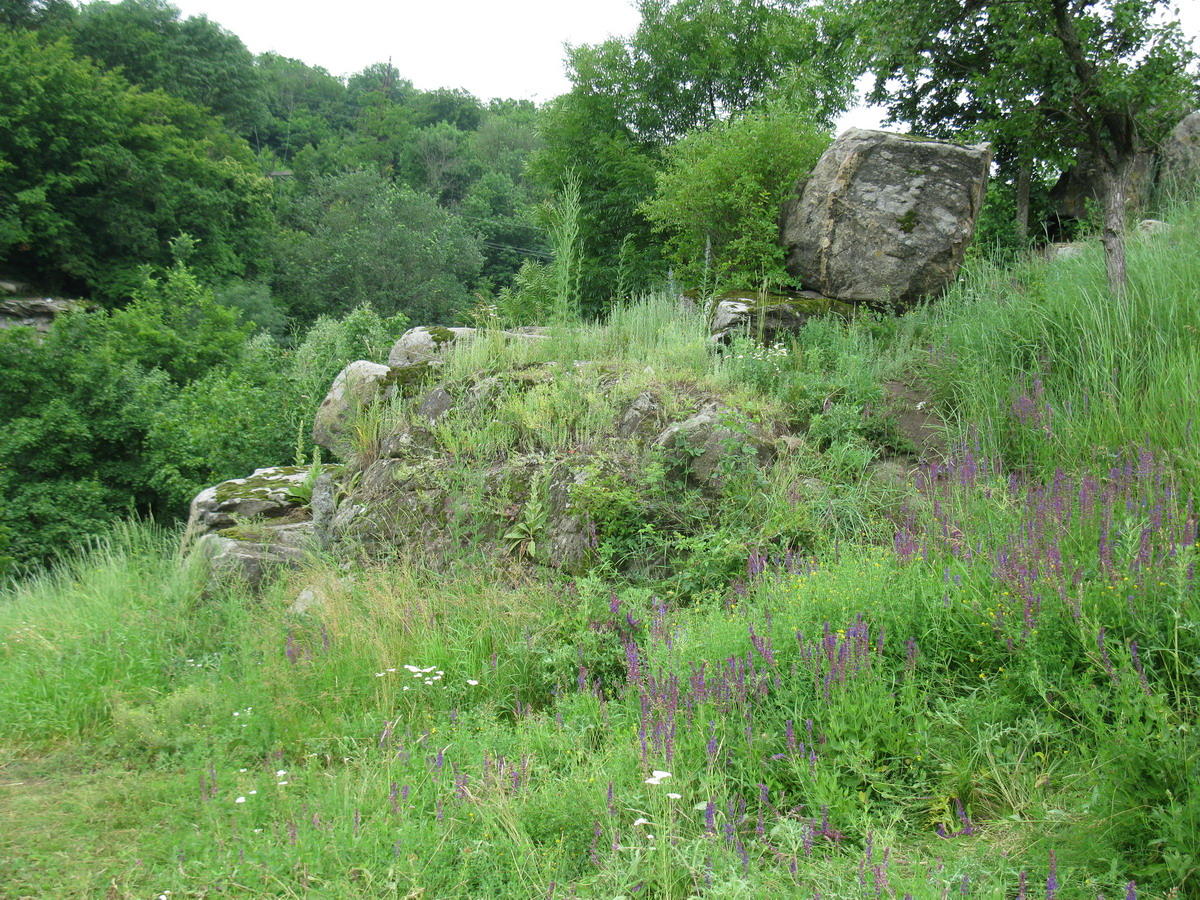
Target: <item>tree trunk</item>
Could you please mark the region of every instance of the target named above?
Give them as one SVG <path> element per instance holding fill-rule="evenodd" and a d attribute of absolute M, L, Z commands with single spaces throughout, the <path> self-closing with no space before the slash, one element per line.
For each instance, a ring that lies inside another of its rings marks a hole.
<path fill-rule="evenodd" d="M 1016 182 L 1016 235 L 1023 248 L 1028 242 L 1028 237 L 1030 206 L 1030 188 L 1032 164 L 1026 160 L 1019 163 Z"/>
<path fill-rule="evenodd" d="M 1115 299 L 1121 301 L 1125 299 L 1128 282 L 1125 246 L 1125 219 L 1126 209 L 1125 198 L 1128 175 L 1131 165 L 1129 159 L 1119 158 L 1103 165 L 1104 220 L 1102 241 L 1104 245 L 1108 288 Z"/>

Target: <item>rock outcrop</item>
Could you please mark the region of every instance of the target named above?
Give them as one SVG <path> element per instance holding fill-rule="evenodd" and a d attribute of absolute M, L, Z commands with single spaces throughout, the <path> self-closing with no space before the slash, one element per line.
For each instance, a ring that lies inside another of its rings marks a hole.
<path fill-rule="evenodd" d="M 663 476 L 679 489 L 693 487 L 715 502 L 727 481 L 768 463 L 774 453 L 774 440 L 749 412 L 717 394 L 676 383 L 647 383 L 647 373 L 623 373 L 593 364 L 550 361 L 493 374 L 485 373 L 389 396 L 384 389 L 363 395 L 363 403 L 396 402 L 396 417 L 373 459 L 356 453 L 353 472 L 331 466 L 317 478 L 309 467 L 274 467 L 206 489 L 194 499 L 189 530 L 217 579 L 237 578 L 257 589 L 276 572 L 299 565 L 310 551 L 363 556 L 404 556 L 432 566 L 450 565 L 465 547 L 513 566 L 536 562 L 568 572 L 584 571 L 595 560 L 596 527 L 586 510 L 604 507 L 632 470 L 655 460 Z M 580 441 L 546 441 L 533 420 L 518 418 L 527 434 L 483 450 L 458 446 L 452 434 L 455 428 L 476 428 L 505 403 L 508 417 L 519 416 L 526 398 L 538 410 L 543 397 L 566 395 L 607 411 L 597 428 Z M 364 371 L 382 384 L 388 368 L 360 361 L 347 367 L 346 372 Z M 342 399 L 352 392 L 344 371 L 338 378 Z M 448 419 L 449 431 L 430 426 Z"/>
<path fill-rule="evenodd" d="M 1091 211 L 1103 209 L 1104 177 L 1098 165 L 1086 158 L 1063 173 L 1051 190 L 1050 199 L 1056 216 L 1061 220 L 1082 220 L 1087 218 Z M 1137 215 L 1147 207 L 1154 189 L 1157 162 L 1155 154 L 1147 152 L 1137 155 L 1130 169 L 1126 189 L 1126 209 L 1130 215 Z"/>
<path fill-rule="evenodd" d="M 719 489 L 724 477 L 750 458 L 757 464 L 765 464 L 771 456 L 771 446 L 766 436 L 751 422 L 736 410 L 725 408 L 716 403 L 709 403 L 685 420 L 669 425 L 652 441 L 652 446 L 664 451 L 678 473 L 693 485 L 709 489 Z"/>
<path fill-rule="evenodd" d="M 189 537 L 194 538 L 233 527 L 249 520 L 277 519 L 287 516 L 303 504 L 296 490 L 310 477 L 310 471 L 307 467 L 293 466 L 258 468 L 248 477 L 229 480 L 205 489 L 193 499 L 190 509 L 187 530 Z"/>
<path fill-rule="evenodd" d="M 737 333 L 747 333 L 770 345 L 783 340 L 788 333 L 798 331 L 810 318 L 833 313 L 850 319 L 854 310 L 852 305 L 811 292 L 802 292 L 794 294 L 765 294 L 731 291 L 716 298 L 710 328 L 713 340 L 727 342 Z"/>
<path fill-rule="evenodd" d="M 77 301 L 49 298 L 14 296 L 0 301 L 0 328 L 33 327 L 40 335 L 48 332 L 56 317 L 70 311 L 82 310 L 85 305 Z M 19 294 L 26 286 L 13 282 L 0 282 L 0 291 L 4 294 Z"/>
<path fill-rule="evenodd" d="M 339 373 L 317 412 L 313 426 L 313 440 L 317 444 L 344 457 L 351 446 L 350 434 L 355 414 L 365 409 L 386 393 L 391 385 L 391 369 L 387 366 L 361 360 L 350 363 Z"/>
<path fill-rule="evenodd" d="M 419 326 L 406 331 L 393 346 L 389 354 L 388 365 L 397 370 L 404 370 L 404 374 L 397 373 L 397 377 L 402 380 L 425 373 L 427 369 L 440 367 L 446 352 L 458 342 L 472 338 L 478 334 L 478 329 L 467 327 L 433 327 Z M 546 329 L 538 327 L 523 327 L 499 332 L 505 339 L 540 340 L 547 338 Z"/>
<path fill-rule="evenodd" d="M 1173 130 L 1162 150 L 1161 157 L 1160 183 L 1169 191 L 1185 188 L 1195 189 L 1200 183 L 1200 111 L 1196 111 L 1182 119 Z"/>
<path fill-rule="evenodd" d="M 464 327 L 452 328 L 419 326 L 409 329 L 396 342 L 389 353 L 388 366 L 395 368 L 405 368 L 419 366 L 440 365 L 443 352 L 451 347 L 460 338 L 473 336 L 477 329 Z"/>
<path fill-rule="evenodd" d="M 842 301 L 908 304 L 943 291 L 955 275 L 972 236 L 984 196 L 991 153 L 989 146 L 969 146 L 852 128 L 840 136 L 818 162 L 810 178 L 797 186 L 798 197 L 784 206 L 781 234 L 787 253 L 787 270 L 801 281 L 805 289 Z"/>
<path fill-rule="evenodd" d="M 213 582 L 221 582 L 235 579 L 246 583 L 253 590 L 258 589 L 269 576 L 283 570 L 296 567 L 303 561 L 310 536 L 309 529 L 303 524 L 262 530 L 261 540 L 249 534 L 230 536 L 214 533 L 206 535 L 197 542 L 197 549 L 208 561 Z"/>

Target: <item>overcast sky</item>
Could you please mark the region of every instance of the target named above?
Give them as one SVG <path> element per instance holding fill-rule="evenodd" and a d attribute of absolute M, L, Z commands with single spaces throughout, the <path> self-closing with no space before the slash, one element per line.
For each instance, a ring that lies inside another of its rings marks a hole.
<path fill-rule="evenodd" d="M 531 99 L 541 103 L 569 89 L 564 72 L 564 44 L 598 43 L 608 37 L 629 35 L 640 20 L 630 0 L 357 0 L 171 0 L 187 16 L 203 14 L 238 35 L 253 53 L 272 51 L 321 67 L 336 75 L 347 75 L 390 58 L 403 77 L 420 89 L 463 88 L 479 98 L 506 97 Z M 1181 0 L 1179 13 L 1189 36 L 1200 36 L 1200 2 Z M 869 109 L 850 112 L 840 124 L 874 127 L 879 117 Z"/>

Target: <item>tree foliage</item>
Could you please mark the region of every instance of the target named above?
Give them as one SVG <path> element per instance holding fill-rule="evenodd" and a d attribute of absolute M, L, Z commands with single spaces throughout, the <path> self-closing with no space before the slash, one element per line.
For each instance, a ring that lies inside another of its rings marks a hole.
<path fill-rule="evenodd" d="M 153 487 L 158 461 L 146 451 L 155 416 L 186 380 L 212 369 L 233 365 L 240 357 L 245 336 L 232 314 L 215 303 L 186 269 L 175 268 L 162 279 L 146 279 L 143 294 L 118 312 L 74 313 L 60 318 L 42 343 L 30 329 L 0 330 L 0 496 L 5 497 L 0 517 L 12 532 L 12 554 L 24 561 L 44 560 L 105 528 L 106 524 L 135 510 L 150 513 L 177 513 Z"/>
<path fill-rule="evenodd" d="M 626 40 L 612 39 L 598 46 L 575 47 L 568 53 L 573 83 L 585 91 L 614 97 L 618 119 L 641 139 L 663 143 L 755 105 L 765 97 L 796 93 L 798 85 L 808 89 L 803 100 L 813 118 L 826 123 L 846 108 L 852 81 L 848 40 L 841 21 L 807 0 L 641 0 L 636 4 L 643 18 L 634 34 Z"/>
<path fill-rule="evenodd" d="M 82 7 L 72 37 L 76 50 L 111 70 L 119 70 L 127 80 L 144 88 L 159 90 L 209 109 L 237 134 L 248 136 L 265 121 L 265 111 L 259 77 L 252 56 L 239 38 L 203 16 L 181 19 L 179 10 L 163 0 L 121 0 L 117 4 L 98 0 Z"/>
<path fill-rule="evenodd" d="M 146 275 L 132 302 L 121 310 L 72 313 L 57 319 L 43 340 L 30 328 L 0 329 L 0 574 L 7 554 L 24 563 L 48 561 L 132 512 L 167 520 L 183 515 L 191 498 L 202 488 L 228 478 L 244 476 L 257 467 L 292 462 L 298 431 L 304 438 L 334 376 L 349 359 L 385 360 L 392 342 L 408 325 L 403 317 L 385 318 L 365 307 L 341 319 L 321 317 L 293 351 L 283 350 L 266 333 L 251 338 L 233 310 L 221 305 L 186 266 L 175 265 L 158 276 Z"/>
<path fill-rule="evenodd" d="M 16 29 L 36 30 L 47 29 L 54 32 L 69 28 L 77 12 L 70 0 L 0 0 L 0 27 Z"/>
<path fill-rule="evenodd" d="M 392 183 L 375 171 L 363 171 L 319 178 L 283 214 L 286 227 L 276 245 L 276 289 L 292 314 L 309 321 L 321 314 L 342 314 L 367 303 L 387 314 L 402 313 L 414 319 L 431 323 L 453 321 L 456 313 L 469 305 L 468 286 L 480 271 L 483 260 L 476 240 L 457 217 L 440 208 L 430 196 Z"/>
<path fill-rule="evenodd" d="M 530 173 L 546 190 L 557 191 L 572 171 L 581 176 L 584 263 L 581 281 L 585 311 L 601 312 L 621 282 L 638 290 L 663 269 L 654 230 L 641 209 L 654 192 L 664 148 L 687 134 L 784 95 L 818 122 L 827 122 L 846 107 L 853 83 L 847 16 L 827 14 L 817 4 L 796 0 L 639 0 L 642 21 L 632 37 L 570 48 L 567 61 L 573 89 L 549 105 L 542 118 L 543 147 L 531 159 Z"/>
<path fill-rule="evenodd" d="M 668 149 L 665 169 L 658 176 L 656 195 L 642 207 L 657 229 L 665 234 L 671 259 L 679 265 L 679 274 L 690 284 L 711 287 L 718 283 L 747 288 L 760 286 L 764 281 L 777 285 L 787 282 L 783 251 L 778 239 L 779 207 L 799 179 L 809 173 L 831 141 L 829 134 L 816 126 L 806 114 L 777 108 L 753 111 L 690 134 Z"/>
<path fill-rule="evenodd" d="M 90 292 L 96 300 L 125 298 L 138 283 L 140 266 L 170 263 L 169 241 L 184 230 L 199 241 L 192 265 L 207 278 L 241 275 L 263 263 L 262 245 L 271 220 L 266 182 L 257 175 L 249 148 L 225 132 L 202 108 L 159 92 L 145 93 L 130 87 L 120 76 L 100 72 L 89 62 L 75 57 L 66 42 L 43 43 L 34 34 L 0 31 L 0 259 L 19 270 L 33 272 L 67 290 Z"/>
<path fill-rule="evenodd" d="M 1160 141 L 1196 99 L 1195 84 L 1187 69 L 1195 57 L 1177 23 L 1164 18 L 1170 7 L 1164 0 L 944 0 L 861 1 L 858 5 L 874 23 L 876 89 L 872 98 L 888 103 L 894 120 L 906 122 L 934 136 L 965 131 L 996 141 L 1001 159 L 1027 169 L 1039 160 L 1059 163 L 1084 157 L 1099 166 L 1105 181 L 1106 207 L 1105 241 L 1112 288 L 1119 292 L 1124 284 L 1123 197 L 1128 174 L 1138 153 Z"/>

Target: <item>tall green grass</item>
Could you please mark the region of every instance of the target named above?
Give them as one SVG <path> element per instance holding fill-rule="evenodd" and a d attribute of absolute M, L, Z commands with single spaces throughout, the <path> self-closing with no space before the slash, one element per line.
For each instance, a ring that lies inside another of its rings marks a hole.
<path fill-rule="evenodd" d="M 669 479 L 651 453 L 642 472 L 608 458 L 575 497 L 605 514 L 614 552 L 645 556 L 637 571 L 604 566 L 572 580 L 499 556 L 430 572 L 393 558 L 365 566 L 320 555 L 257 595 L 213 586 L 164 531 L 129 525 L 61 566 L 0 593 L 0 769 L 0 843 L 0 894 L 62 896 L 402 897 L 948 897 L 1044 896 L 1053 878 L 1059 899 L 1195 895 L 1200 821 L 1195 536 L 1185 499 L 1195 383 L 1195 218 L 1181 210 L 1173 233 L 1133 247 L 1131 300 L 1120 309 L 1101 301 L 1101 259 L 974 269 L 944 302 L 896 323 L 813 321 L 784 348 L 712 347 L 699 314 L 662 295 L 618 307 L 608 325 L 586 324 L 525 341 L 486 331 L 448 356 L 440 377 L 460 394 L 492 375 L 532 379 L 473 408 L 466 404 L 432 429 L 439 455 L 452 454 L 462 500 L 479 459 L 519 452 L 548 457 L 605 434 L 623 403 L 647 386 L 735 400 L 794 431 L 768 472 L 748 466 L 707 500 Z M 950 477 L 882 490 L 871 485 L 870 462 L 889 445 L 870 412 L 900 374 L 929 378 L 960 433 L 979 436 Z M 303 616 L 287 608 L 306 587 L 318 602 Z M 1145 443 L 1160 451 L 1109 477 Z M 1008 465 L 983 462 L 990 445 Z"/>
<path fill-rule="evenodd" d="M 912 318 L 928 341 L 928 374 L 962 429 L 975 428 L 1013 463 L 1052 471 L 1055 466 L 1079 467 L 1094 464 L 1129 446 L 1142 445 L 1171 455 L 1193 489 L 1200 485 L 1200 448 L 1196 434 L 1200 395 L 1200 259 L 1200 205 L 1180 206 L 1170 212 L 1171 230 L 1161 235 L 1131 234 L 1129 250 L 1130 289 L 1124 302 L 1113 301 L 1105 289 L 1102 249 L 1097 243 L 1077 257 L 1051 261 L 1033 260 L 1011 267 L 981 262 L 969 267 L 949 294 Z"/>
<path fill-rule="evenodd" d="M 103 734 L 111 724 L 113 707 L 125 696 L 143 697 L 167 690 L 186 660 L 205 659 L 215 652 L 212 630 L 222 613 L 219 607 L 198 602 L 206 575 L 198 565 L 177 555 L 178 535 L 152 526 L 119 525 L 107 536 L 63 559 L 57 567 L 0 591 L 0 696 L 0 740 L 20 744 L 44 744 L 66 739 L 92 739 Z"/>

